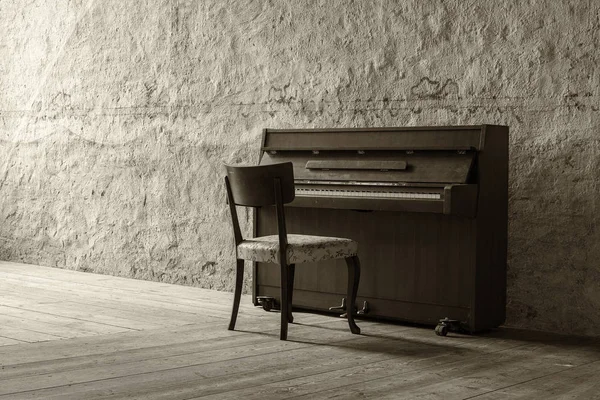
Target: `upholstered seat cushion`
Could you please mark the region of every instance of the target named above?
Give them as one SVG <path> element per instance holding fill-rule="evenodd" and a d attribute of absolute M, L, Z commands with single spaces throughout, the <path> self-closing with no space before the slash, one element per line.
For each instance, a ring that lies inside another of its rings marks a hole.
<path fill-rule="evenodd" d="M 351 257 L 357 255 L 358 243 L 350 239 L 330 237 L 292 234 L 288 234 L 287 259 L 287 264 L 296 264 L 314 262 L 330 259 Z M 237 247 L 237 257 L 240 259 L 278 264 L 280 262 L 279 249 L 279 239 L 277 235 L 271 235 L 244 240 Z"/>

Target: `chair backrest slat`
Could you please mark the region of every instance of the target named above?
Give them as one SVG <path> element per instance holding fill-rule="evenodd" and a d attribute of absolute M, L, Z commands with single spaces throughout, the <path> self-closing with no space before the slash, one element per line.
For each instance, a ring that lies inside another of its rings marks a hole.
<path fill-rule="evenodd" d="M 276 178 L 280 180 L 282 200 L 284 204 L 293 201 L 295 196 L 293 172 L 293 166 L 291 162 L 256 166 L 235 166 L 225 165 L 227 174 L 231 188 L 232 196 L 235 204 L 245 206 L 258 207 L 276 204 L 276 199 L 274 187 L 274 183 Z"/>

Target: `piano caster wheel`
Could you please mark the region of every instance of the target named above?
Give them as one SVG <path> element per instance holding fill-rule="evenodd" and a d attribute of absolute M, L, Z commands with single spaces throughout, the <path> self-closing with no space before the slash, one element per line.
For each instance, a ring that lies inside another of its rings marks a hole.
<path fill-rule="evenodd" d="M 272 311 L 270 310 L 274 308 L 275 299 L 273 297 L 267 296 L 257 296 L 257 300 L 258 304 L 262 306 L 263 310 L 268 311 L 266 312 Z"/>
<path fill-rule="evenodd" d="M 448 332 L 448 327 L 445 325 L 439 324 L 435 327 L 435 331 L 436 335 L 441 336 L 446 336 Z"/>
<path fill-rule="evenodd" d="M 446 336 L 450 331 L 459 332 L 461 331 L 460 321 L 450 319 L 447 317 L 440 320 L 438 324 L 435 328 L 435 334 L 439 336 Z"/>

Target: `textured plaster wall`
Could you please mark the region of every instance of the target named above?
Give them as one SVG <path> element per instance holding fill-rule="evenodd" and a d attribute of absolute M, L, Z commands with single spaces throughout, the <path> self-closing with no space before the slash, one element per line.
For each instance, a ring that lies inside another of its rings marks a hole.
<path fill-rule="evenodd" d="M 262 127 L 351 127 L 496 123 L 511 126 L 508 294 L 508 325 L 597 336 L 600 329 L 600 195 L 600 71 L 600 5 L 597 1 L 499 0 L 494 2 L 440 1 L 246 1 L 108 0 L 100 1 L 0 0 L 0 259 L 228 290 L 232 289 L 233 269 L 232 238 L 224 200 L 221 161 L 256 163 Z M 248 232 L 251 216 L 242 214 Z"/>

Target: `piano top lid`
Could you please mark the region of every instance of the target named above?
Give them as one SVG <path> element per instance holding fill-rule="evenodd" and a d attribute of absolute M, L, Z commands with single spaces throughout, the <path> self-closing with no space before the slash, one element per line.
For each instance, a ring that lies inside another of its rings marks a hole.
<path fill-rule="evenodd" d="M 484 146 L 486 124 L 476 126 L 423 127 L 347 128 L 313 129 L 264 129 L 261 151 L 320 150 L 334 150 L 338 151 L 351 150 L 482 150 Z"/>

